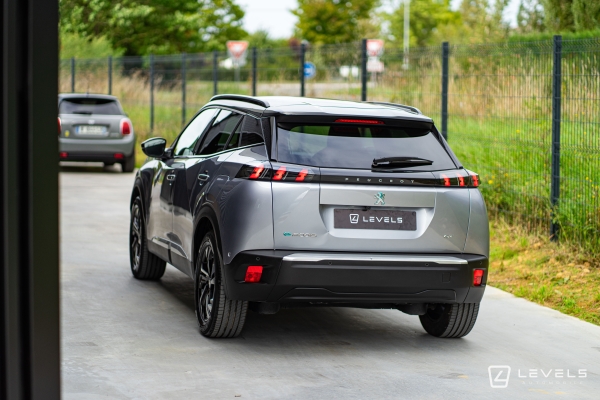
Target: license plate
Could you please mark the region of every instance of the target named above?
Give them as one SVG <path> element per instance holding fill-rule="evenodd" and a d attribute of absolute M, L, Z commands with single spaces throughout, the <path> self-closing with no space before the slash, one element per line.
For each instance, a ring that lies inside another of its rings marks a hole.
<path fill-rule="evenodd" d="M 341 229 L 368 229 L 391 230 L 403 230 L 414 231 L 417 229 L 416 222 L 416 211 L 386 210 L 376 210 L 372 209 L 368 210 L 348 209 L 334 209 L 334 227 Z"/>
<path fill-rule="evenodd" d="M 104 135 L 106 131 L 106 127 L 102 126 L 94 125 L 81 125 L 79 126 L 78 127 L 78 134 L 91 135 Z"/>

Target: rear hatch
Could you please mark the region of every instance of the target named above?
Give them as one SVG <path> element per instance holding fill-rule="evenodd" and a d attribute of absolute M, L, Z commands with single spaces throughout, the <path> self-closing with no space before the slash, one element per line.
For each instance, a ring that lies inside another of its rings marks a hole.
<path fill-rule="evenodd" d="M 59 104 L 59 116 L 61 124 L 61 130 L 60 137 L 63 138 L 93 140 L 97 140 L 121 138 L 125 134 L 131 133 L 132 129 L 131 121 L 125 116 L 120 105 L 116 99 L 111 99 L 88 97 L 75 98 L 71 97 L 62 100 Z"/>
<path fill-rule="evenodd" d="M 288 117 L 278 120 L 276 150 L 272 170 L 274 241 L 276 249 L 289 250 L 361 252 L 444 253 L 460 253 L 464 249 L 469 221 L 471 176 L 458 164 L 430 121 L 335 118 L 330 121 L 305 117 L 301 119 Z"/>

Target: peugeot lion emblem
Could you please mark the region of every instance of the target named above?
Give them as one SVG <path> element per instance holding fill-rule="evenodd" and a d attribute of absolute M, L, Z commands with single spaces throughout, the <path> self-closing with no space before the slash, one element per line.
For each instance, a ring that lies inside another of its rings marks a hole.
<path fill-rule="evenodd" d="M 374 195 L 375 200 L 376 200 L 374 204 L 377 205 L 385 205 L 385 193 L 381 192 L 378 192 L 378 193 Z"/>

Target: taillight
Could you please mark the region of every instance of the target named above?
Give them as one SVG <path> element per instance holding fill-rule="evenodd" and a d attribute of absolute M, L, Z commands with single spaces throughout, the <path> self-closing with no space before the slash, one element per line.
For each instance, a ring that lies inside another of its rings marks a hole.
<path fill-rule="evenodd" d="M 319 175 L 314 172 L 313 169 L 302 166 L 291 165 L 287 164 L 285 165 L 277 164 L 262 163 L 255 165 L 244 165 L 235 177 L 238 178 L 253 180 L 275 181 L 286 182 L 309 182 L 318 180 Z"/>
<path fill-rule="evenodd" d="M 480 182 L 479 181 L 479 175 L 471 171 L 467 171 L 470 177 L 472 187 L 478 187 Z"/>
<path fill-rule="evenodd" d="M 479 176 L 475 173 L 471 171 L 465 170 L 455 170 L 453 171 L 446 171 L 435 173 L 437 177 L 439 186 L 450 187 L 479 187 Z"/>
<path fill-rule="evenodd" d="M 482 284 L 484 274 L 484 270 L 482 269 L 476 269 L 474 270 L 473 271 L 473 285 L 476 286 L 481 286 Z"/>
<path fill-rule="evenodd" d="M 250 179 L 255 180 L 260 178 L 265 170 L 265 168 L 261 163 L 260 165 L 253 167 L 252 171 L 248 177 L 248 179 Z"/>
<path fill-rule="evenodd" d="M 132 133 L 132 127 L 131 122 L 127 119 L 122 119 L 120 123 L 120 131 L 122 135 L 128 135 Z"/>
<path fill-rule="evenodd" d="M 58 119 L 58 135 L 60 136 L 62 131 L 61 122 L 61 120 L 59 116 Z"/>
<path fill-rule="evenodd" d="M 287 168 L 284 166 L 280 166 L 274 174 L 272 179 L 278 181 L 279 181 L 283 180 L 286 174 Z"/>
<path fill-rule="evenodd" d="M 295 181 L 300 182 L 304 181 L 306 177 L 308 174 L 308 170 L 306 169 L 302 169 L 298 174 L 295 179 Z"/>

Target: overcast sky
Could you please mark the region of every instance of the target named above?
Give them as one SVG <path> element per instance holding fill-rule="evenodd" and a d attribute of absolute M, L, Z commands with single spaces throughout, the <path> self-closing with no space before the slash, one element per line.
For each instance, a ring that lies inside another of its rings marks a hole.
<path fill-rule="evenodd" d="M 296 17 L 289 11 L 297 7 L 297 0 L 236 0 L 246 12 L 244 19 L 244 26 L 247 31 L 252 32 L 262 28 L 267 30 L 272 38 L 287 38 L 291 36 L 296 22 Z M 516 22 L 516 14 L 518 10 L 519 0 L 511 0 L 505 16 L 506 20 L 511 22 L 513 26 Z M 461 0 L 451 0 L 452 8 L 457 8 L 460 4 Z M 390 3 L 399 4 L 401 0 L 383 1 L 389 5 Z"/>

